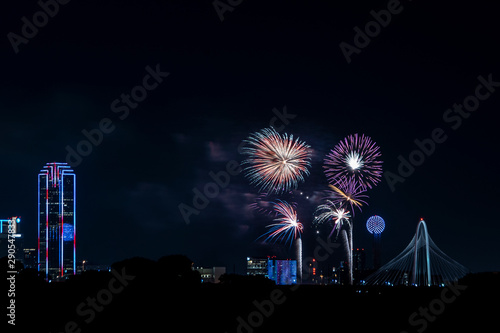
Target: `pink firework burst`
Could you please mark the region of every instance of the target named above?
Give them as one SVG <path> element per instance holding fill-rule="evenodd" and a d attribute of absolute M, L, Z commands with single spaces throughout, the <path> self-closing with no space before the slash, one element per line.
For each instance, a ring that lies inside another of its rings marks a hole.
<path fill-rule="evenodd" d="M 274 242 L 279 241 L 283 241 L 292 243 L 293 240 L 300 236 L 303 231 L 303 225 L 298 220 L 296 211 L 291 205 L 284 201 L 279 201 L 274 204 L 274 209 L 277 213 L 277 217 L 273 220 L 278 223 L 271 224 L 267 226 L 270 230 L 260 237 L 267 236 L 266 241 L 273 240 Z"/>
<path fill-rule="evenodd" d="M 245 140 L 246 145 L 242 150 L 242 154 L 248 155 L 247 159 L 242 162 L 244 168 L 245 176 L 249 179 L 251 184 L 259 187 L 259 191 L 274 193 L 281 193 L 298 187 L 299 181 L 304 182 L 304 176 L 309 174 L 308 167 L 310 167 L 311 152 L 310 147 L 298 138 L 294 140 L 293 135 L 283 134 L 278 133 L 274 128 L 266 128 L 258 132 L 251 134 L 247 140 Z"/>

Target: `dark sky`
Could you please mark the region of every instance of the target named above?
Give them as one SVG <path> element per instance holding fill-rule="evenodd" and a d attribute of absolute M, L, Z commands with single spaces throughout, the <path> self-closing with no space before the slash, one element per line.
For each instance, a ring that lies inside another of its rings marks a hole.
<path fill-rule="evenodd" d="M 230 184 L 186 225 L 177 206 L 182 203 L 192 205 L 193 191 L 212 181 L 208 173 L 223 171 L 230 160 L 241 160 L 236 147 L 248 134 L 269 126 L 275 108 L 296 115 L 283 130 L 298 136 L 314 148 L 311 175 L 299 188 L 310 194 L 324 189 L 327 184 L 321 166 L 324 155 L 344 137 L 354 133 L 366 133 L 381 147 L 385 171 L 397 173 L 400 154 L 406 158 L 417 148 L 413 140 L 429 139 L 434 128 L 441 128 L 448 137 L 413 173 L 392 192 L 385 179 L 369 193 L 369 206 L 355 216 L 354 247 L 372 247 L 364 223 L 373 214 L 384 216 L 387 226 L 382 238 L 384 262 L 397 254 L 410 242 L 420 217 L 424 217 L 434 242 L 448 255 L 474 271 L 499 270 L 498 234 L 500 229 L 494 210 L 498 201 L 497 135 L 500 86 L 459 124 L 442 119 L 447 110 L 475 93 L 479 76 L 500 82 L 498 35 L 499 30 L 498 12 L 489 1 L 447 2 L 401 1 L 399 13 L 347 63 L 339 45 L 342 41 L 354 45 L 355 26 L 362 28 L 373 18 L 369 11 L 387 9 L 388 1 L 350 1 L 339 4 L 333 1 L 243 1 L 220 19 L 211 1 L 72 1 L 64 5 L 15 53 L 7 34 L 21 34 L 24 15 L 31 21 L 40 8 L 35 0 L 8 2 L 0 14 L 2 75 L 0 95 L 1 157 L 0 172 L 4 175 L 0 205 L 1 216 L 21 215 L 27 245 L 35 246 L 37 226 L 37 174 L 46 162 L 66 160 L 66 146 L 74 148 L 85 138 L 81 131 L 98 128 L 102 119 L 109 118 L 114 127 L 77 167 L 77 257 L 95 263 L 110 263 L 137 255 L 155 259 L 167 254 L 186 254 L 198 265 L 222 265 L 243 274 L 246 255 L 290 255 L 288 246 L 270 246 L 255 241 L 269 222 L 248 209 L 257 192 L 241 174 L 230 178 Z M 148 67 L 157 68 L 170 74 L 124 117 L 123 111 L 115 113 L 110 104 L 142 83 Z M 299 208 L 299 217 L 305 225 L 304 250 L 315 247 L 311 226 L 314 203 L 305 201 Z"/>

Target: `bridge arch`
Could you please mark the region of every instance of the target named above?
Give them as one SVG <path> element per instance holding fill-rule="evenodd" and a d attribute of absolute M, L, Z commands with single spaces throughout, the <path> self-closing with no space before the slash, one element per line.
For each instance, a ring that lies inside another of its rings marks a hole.
<path fill-rule="evenodd" d="M 427 227 L 425 222 L 422 218 L 417 225 L 416 233 L 414 239 L 414 258 L 412 276 L 412 284 L 414 285 L 418 284 L 418 275 L 420 274 L 419 270 L 420 266 L 418 265 L 419 243 L 422 242 L 422 237 L 424 238 L 425 254 L 425 268 L 424 276 L 428 279 L 423 283 L 429 286 L 432 284 L 431 277 L 430 258 L 429 251 L 429 237 Z"/>
<path fill-rule="evenodd" d="M 470 271 L 468 269 L 445 254 L 433 241 L 429 234 L 426 222 L 421 218 L 417 225 L 416 232 L 406 248 L 394 258 L 368 277 L 364 283 L 370 285 L 403 285 L 428 286 L 432 285 L 443 286 L 450 282 L 455 281 L 462 277 Z"/>

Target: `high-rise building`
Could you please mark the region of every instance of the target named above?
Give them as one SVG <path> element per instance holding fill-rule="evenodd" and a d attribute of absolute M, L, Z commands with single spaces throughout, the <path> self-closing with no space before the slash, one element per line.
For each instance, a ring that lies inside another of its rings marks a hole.
<path fill-rule="evenodd" d="M 348 284 L 349 280 L 349 276 L 348 263 L 347 261 L 342 260 L 339 265 L 335 270 L 335 277 L 337 282 L 334 283 L 342 285 Z"/>
<path fill-rule="evenodd" d="M 366 257 L 365 253 L 364 248 L 355 248 L 357 249 L 353 249 L 353 271 L 356 272 L 363 272 L 365 269 Z"/>
<path fill-rule="evenodd" d="M 289 285 L 297 283 L 297 260 L 284 260 L 268 259 L 268 275 L 269 279 L 273 280 L 278 285 Z"/>
<path fill-rule="evenodd" d="M 8 254 L 14 254 L 16 260 L 23 262 L 22 244 L 23 240 L 23 235 L 20 231 L 20 217 L 14 216 L 4 220 L 5 219 L 0 220 L 0 257 L 8 256 Z"/>
<path fill-rule="evenodd" d="M 25 269 L 29 268 L 32 269 L 37 269 L 38 260 L 37 256 L 38 252 L 38 250 L 34 248 L 24 248 L 23 250 L 24 256 L 24 260 L 23 264 Z"/>
<path fill-rule="evenodd" d="M 268 277 L 268 259 L 266 258 L 259 258 L 247 257 L 247 275 L 256 276 L 263 276 Z"/>
<path fill-rule="evenodd" d="M 44 274 L 46 280 L 62 278 L 76 273 L 76 217 L 75 213 L 76 203 L 76 176 L 74 172 L 67 163 L 59 163 L 55 162 L 46 164 L 38 175 L 38 270 Z"/>
<path fill-rule="evenodd" d="M 352 253 L 353 259 L 353 277 L 356 285 L 357 284 L 363 284 L 362 281 L 365 275 L 366 267 L 366 256 L 364 248 L 355 248 Z"/>
<path fill-rule="evenodd" d="M 306 267 L 308 274 L 309 278 L 307 281 L 303 281 L 303 283 L 306 282 L 314 284 L 317 284 L 322 282 L 320 276 L 318 268 L 318 263 L 314 257 L 308 264 L 308 267 Z"/>

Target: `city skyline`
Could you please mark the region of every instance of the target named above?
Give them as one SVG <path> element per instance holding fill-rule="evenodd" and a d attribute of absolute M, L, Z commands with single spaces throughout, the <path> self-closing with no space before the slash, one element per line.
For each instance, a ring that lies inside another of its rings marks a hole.
<path fill-rule="evenodd" d="M 135 0 L 22 0 L 8 2 L 0 15 L 2 78 L 0 82 L 0 143 L 2 186 L 0 205 L 0 259 L 7 300 L 3 317 L 9 327 L 24 332 L 148 332 L 183 326 L 191 332 L 306 332 L 346 328 L 352 332 L 458 332 L 469 326 L 476 332 L 491 330 L 498 308 L 490 301 L 500 296 L 500 229 L 495 210 L 500 180 L 495 159 L 498 148 L 496 112 L 500 107 L 500 49 L 498 45 L 498 5 L 487 0 L 430 2 L 406 0 L 353 1 Z"/>
<path fill-rule="evenodd" d="M 382 265 L 402 251 L 414 235 L 415 224 L 423 217 L 436 243 L 447 254 L 474 272 L 499 271 L 497 241 L 500 225 L 495 222 L 494 201 L 499 180 L 493 160 L 496 149 L 494 114 L 499 105 L 500 70 L 495 42 L 496 18 L 488 3 L 442 5 L 401 1 L 401 12 L 392 15 L 390 23 L 361 47 L 366 28 L 387 10 L 387 2 L 291 4 L 287 2 L 245 2 L 224 13 L 222 22 L 211 2 L 149 1 L 142 2 L 125 1 L 122 7 L 112 3 L 90 5 L 74 2 L 59 6 L 58 14 L 14 52 L 10 39 L 4 38 L 4 51 L 0 53 L 5 67 L 1 93 L 2 155 L 7 162 L 0 166 L 6 189 L 0 208 L 4 217 L 21 215 L 25 248 L 38 247 L 37 173 L 48 161 L 71 162 L 78 178 L 76 262 L 84 259 L 95 264 L 108 264 L 137 256 L 155 260 L 168 254 L 183 254 L 203 266 L 225 266 L 244 274 L 246 256 L 294 258 L 294 249 L 285 244 L 269 244 L 256 240 L 273 220 L 251 209 L 260 192 L 237 170 L 244 159 L 239 146 L 251 134 L 273 125 L 277 131 L 295 135 L 312 147 L 310 173 L 297 188 L 297 216 L 304 227 L 302 245 L 305 258 L 315 249 L 317 236 L 327 238 L 329 230 L 311 228 L 315 210 L 329 184 L 323 168 L 324 157 L 346 136 L 365 133 L 380 146 L 383 176 L 377 186 L 368 191 L 369 200 L 353 218 L 354 248 L 365 248 L 369 259 L 373 237 L 364 227 L 369 216 L 381 215 L 387 224 L 382 237 Z M 30 20 L 41 9 L 37 3 L 19 2 L 1 20 L 5 31 L 22 35 L 23 16 Z"/>
<path fill-rule="evenodd" d="M 76 227 L 76 216 L 74 212 L 76 192 L 76 176 L 70 166 L 64 162 L 48 162 L 43 168 L 38 175 L 39 179 L 39 190 L 40 199 L 39 204 L 39 227 L 49 227 L 48 219 L 45 219 L 45 210 L 51 211 L 55 209 L 41 208 L 40 202 L 46 202 L 46 207 L 52 205 L 57 206 L 57 213 L 52 215 L 56 218 L 51 220 L 55 224 L 49 226 L 58 230 L 59 237 L 52 237 L 52 241 L 60 244 L 58 245 L 59 251 L 56 250 L 52 260 L 46 260 L 48 256 L 46 251 L 44 251 L 45 246 L 44 237 L 39 237 L 38 248 L 38 263 L 39 271 L 46 272 L 46 280 L 49 280 L 49 274 L 46 269 L 49 265 L 49 261 L 58 263 L 56 267 L 51 266 L 49 270 L 53 271 L 60 277 L 76 274 L 78 265 L 83 261 L 85 262 L 85 258 L 76 258 Z M 366 223 L 367 231 L 374 236 L 373 246 L 380 241 L 376 241 L 385 228 L 385 222 L 377 215 L 370 217 Z M 60 254 L 61 249 L 69 248 L 66 243 L 71 240 L 73 250 L 70 255 L 71 260 L 65 259 L 63 254 Z M 66 182 L 72 188 L 69 192 L 69 197 L 65 197 L 62 185 L 65 183 L 65 178 L 69 178 L 73 181 Z M 374 266 L 365 265 L 364 260 L 362 266 L 369 270 L 377 270 L 381 263 L 374 257 Z M 291 260 L 295 263 L 297 254 L 292 251 L 284 252 L 290 257 L 284 261 Z M 71 217 L 74 224 L 64 223 L 64 216 Z M 49 195 L 47 194 L 43 195 L 50 187 L 55 191 Z M 377 253 L 374 246 L 372 255 L 376 256 L 380 256 L 380 252 Z M 271 253 L 267 257 L 275 257 L 275 250 L 271 249 Z M 44 235 L 43 228 L 39 228 L 38 235 Z M 341 266 L 345 259 L 338 260 L 339 266 Z M 374 219 L 382 221 L 375 226 Z M 66 204 L 60 205 L 60 200 L 66 201 Z M 69 207 L 68 202 L 72 207 L 64 211 L 64 207 Z M 223 263 L 228 266 L 235 263 Z M 19 223 L 21 218 L 15 217 Z M 352 250 L 356 255 L 355 246 Z M 52 245 L 51 249 L 54 250 L 56 247 Z M 40 186 L 44 182 L 46 187 Z M 335 270 L 336 264 L 333 264 L 333 269 Z M 69 231 L 72 237 L 67 236 Z M 248 263 L 246 273 L 248 274 Z M 420 218 L 420 223 L 424 219 Z M 23 247 L 18 250 L 23 251 Z M 25 249 L 24 243 L 21 243 Z M 359 251 L 359 245 L 356 250 Z M 68 274 L 68 268 L 71 270 Z M 53 199 L 57 196 L 57 200 Z"/>

